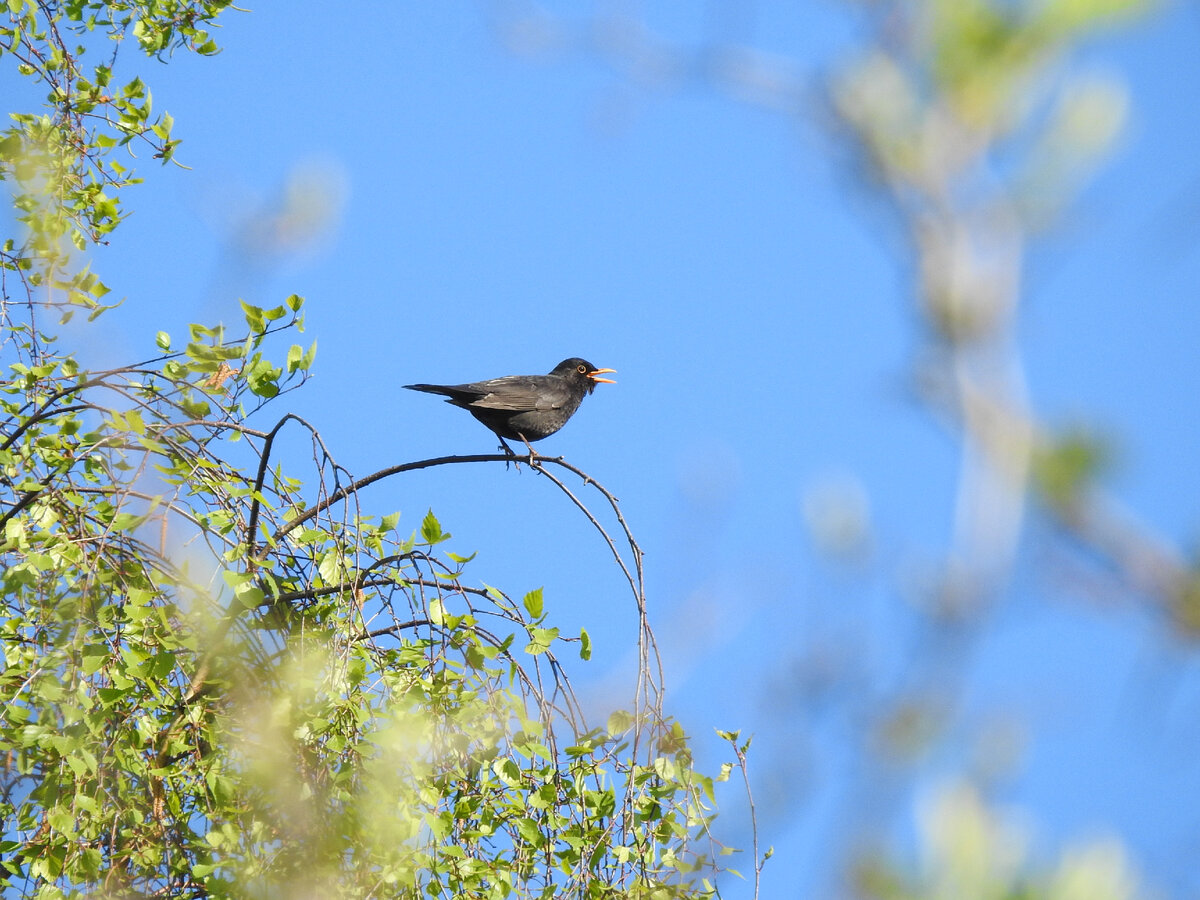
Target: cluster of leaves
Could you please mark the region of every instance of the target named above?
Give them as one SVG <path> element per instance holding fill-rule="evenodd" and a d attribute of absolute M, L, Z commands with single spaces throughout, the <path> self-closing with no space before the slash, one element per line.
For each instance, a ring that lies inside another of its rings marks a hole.
<path fill-rule="evenodd" d="M 206 30 L 231 0 L 76 0 L 46 3 L 35 0 L 7 0 L 0 25 L 0 60 L 11 61 L 26 82 L 46 90 L 41 109 L 10 110 L 10 124 L 0 132 L 0 179 L 13 194 L 18 221 L 25 227 L 21 241 L 10 237 L 0 245 L 0 283 L 5 299 L 0 325 L 13 334 L 37 340 L 36 316 L 15 314 L 10 308 L 11 299 L 38 297 L 41 305 L 55 307 L 62 318 L 81 308 L 97 315 L 108 289 L 86 268 L 70 268 L 71 250 L 103 242 L 123 218 L 121 190 L 140 181 L 128 164 L 113 153 L 118 148 L 144 147 L 164 163 L 172 159 L 179 141 L 172 136 L 173 120 L 169 113 L 154 114 L 152 95 L 140 77 L 117 81 L 119 48 L 131 37 L 143 53 L 160 58 L 182 48 L 207 56 L 219 51 Z M 89 50 L 95 60 L 84 64 Z"/>
<path fill-rule="evenodd" d="M 65 877 L 72 885 L 131 873 L 129 860 L 161 859 L 168 827 L 176 837 L 176 860 L 195 815 L 203 808 L 203 782 L 181 792 L 165 788 L 172 780 L 163 753 L 177 752 L 177 737 L 169 729 L 180 712 L 178 687 L 186 682 L 187 661 L 198 654 L 202 633 L 188 626 L 179 604 L 191 605 L 193 617 L 211 611 L 215 596 L 174 561 L 175 520 L 204 533 L 220 534 L 203 521 L 208 514 L 222 519 L 225 494 L 245 494 L 251 486 L 215 452 L 222 431 L 285 386 L 302 383 L 312 353 L 301 353 L 287 369 L 266 364 L 263 345 L 271 332 L 266 327 L 231 345 L 218 329 L 196 328 L 186 349 L 135 366 L 99 373 L 80 372 L 72 357 L 45 356 L 35 367 L 15 362 L 0 387 L 4 439 L 0 444 L 0 522 L 3 526 L 4 721 L 0 744 L 10 753 L 4 773 L 4 858 L 10 874 L 37 881 Z M 176 497 L 164 501 L 151 492 L 165 483 L 180 485 Z M 299 298 L 294 298 L 288 325 L 298 325 Z M 289 315 L 282 307 L 269 313 L 278 319 Z"/>

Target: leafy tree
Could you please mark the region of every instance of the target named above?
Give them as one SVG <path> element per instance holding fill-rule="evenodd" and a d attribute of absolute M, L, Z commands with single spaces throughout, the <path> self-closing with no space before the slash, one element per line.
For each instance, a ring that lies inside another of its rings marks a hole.
<path fill-rule="evenodd" d="M 194 325 L 180 344 L 161 331 L 148 359 L 120 368 L 89 372 L 49 329 L 80 312 L 100 316 L 107 289 L 77 254 L 108 239 L 123 217 L 122 192 L 137 180 L 121 147 L 144 146 L 166 163 L 177 147 L 168 113 L 154 114 L 150 91 L 138 76 L 116 85 L 119 52 L 131 37 L 145 56 L 217 52 L 206 31 L 228 0 L 77 0 L 65 3 L 9 0 L 0 49 L 45 96 L 40 112 L 15 111 L 1 139 L 0 176 L 11 190 L 22 235 L 5 240 L 1 257 L 6 368 L 0 389 L 0 551 L 3 560 L 0 883 L 6 896 L 165 896 L 696 897 L 713 895 L 718 847 L 709 831 L 714 779 L 695 770 L 682 728 L 663 714 L 657 653 L 646 620 L 639 551 L 611 495 L 563 460 L 527 459 L 597 525 L 641 610 L 641 677 L 632 707 L 591 726 L 570 690 L 562 649 L 590 656 L 589 635 L 561 636 L 536 590 L 516 601 L 498 589 L 469 581 L 469 560 L 442 548 L 449 536 L 431 511 L 412 535 L 398 531 L 399 516 L 365 511 L 358 491 L 375 480 L 427 465 L 508 461 L 498 455 L 418 461 L 354 480 L 310 424 L 288 413 L 271 424 L 268 407 L 306 381 L 316 349 L 289 342 L 303 329 L 301 297 L 268 309 L 243 304 L 240 330 Z M 552 467 L 599 489 L 625 536 L 619 545 Z M 313 450 L 309 472 L 274 451 L 277 436 L 293 429 L 306 434 Z M 726 734 L 744 772 L 746 745 Z"/>

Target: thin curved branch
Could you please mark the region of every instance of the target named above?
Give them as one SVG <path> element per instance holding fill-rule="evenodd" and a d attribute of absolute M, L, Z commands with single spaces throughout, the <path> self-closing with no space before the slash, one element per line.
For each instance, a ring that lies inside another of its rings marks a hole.
<path fill-rule="evenodd" d="M 335 491 L 324 500 L 306 510 L 277 530 L 271 537 L 272 542 L 276 542 L 296 528 L 343 500 L 355 494 L 363 488 L 386 477 L 408 471 L 412 471 L 440 465 L 481 462 L 512 462 L 514 457 L 498 454 L 480 454 L 476 455 L 440 457 L 401 464 L 383 469 L 357 480 L 346 486 Z M 526 457 L 519 457 L 523 462 Z"/>
<path fill-rule="evenodd" d="M 532 453 L 516 457 L 556 485 L 588 519 L 604 540 L 629 584 L 638 609 L 638 634 L 639 664 L 634 700 L 633 744 L 635 757 L 641 744 L 642 730 L 648 722 L 661 722 L 662 688 L 665 679 L 656 640 L 649 624 L 644 587 L 643 553 L 621 511 L 617 498 L 587 473 L 560 457 L 547 457 Z M 438 466 L 480 462 L 502 462 L 510 465 L 515 458 L 507 454 L 480 454 L 476 455 L 437 457 L 391 466 L 356 480 L 339 489 L 285 523 L 272 535 L 271 542 L 275 543 L 298 527 L 375 482 L 400 473 Z M 547 464 L 561 466 L 578 476 L 584 483 L 597 489 L 607 501 L 622 529 L 632 555 L 632 565 L 626 561 L 613 539 L 587 506 L 565 483 L 546 468 Z M 562 684 L 561 673 L 555 669 L 555 683 Z M 471 591 L 487 597 L 487 591 Z M 552 669 L 557 665 L 557 660 L 551 660 Z M 468 590 L 456 584 L 455 590 Z M 567 701 L 574 707 L 573 696 Z M 526 624 L 516 618 L 518 624 Z"/>
<path fill-rule="evenodd" d="M 643 700 L 650 701 L 650 710 L 658 713 L 660 706 L 661 689 L 664 682 L 661 659 L 653 633 L 648 622 L 642 563 L 643 554 L 621 512 L 617 498 L 588 475 L 562 458 L 539 457 L 531 458 L 530 466 L 553 482 L 584 514 L 605 540 L 630 584 L 638 608 L 639 618 L 638 640 L 639 646 L 638 684 L 635 694 L 634 718 L 639 732 L 645 711 L 642 707 Z M 589 509 L 562 481 L 543 467 L 543 461 L 553 462 L 577 474 L 586 485 L 592 485 L 607 499 L 623 529 L 633 555 L 636 578 L 630 571 L 612 539 Z M 649 678 L 651 655 L 656 663 L 658 679 L 657 684 Z"/>
<path fill-rule="evenodd" d="M 289 421 L 293 419 L 303 422 L 300 418 L 289 413 L 284 415 L 266 435 L 262 449 L 259 455 L 259 464 L 255 480 L 250 512 L 246 529 L 245 544 L 246 542 L 248 565 L 252 571 L 256 566 L 257 548 L 256 531 L 262 499 L 262 489 L 274 439 L 282 427 Z"/>

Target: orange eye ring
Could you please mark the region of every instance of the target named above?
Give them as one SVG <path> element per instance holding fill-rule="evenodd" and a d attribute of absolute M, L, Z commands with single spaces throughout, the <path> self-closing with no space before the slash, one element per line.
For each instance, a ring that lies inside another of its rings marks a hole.
<path fill-rule="evenodd" d="M 581 364 L 577 366 L 577 372 L 580 374 L 587 374 L 588 370 L 587 366 Z"/>

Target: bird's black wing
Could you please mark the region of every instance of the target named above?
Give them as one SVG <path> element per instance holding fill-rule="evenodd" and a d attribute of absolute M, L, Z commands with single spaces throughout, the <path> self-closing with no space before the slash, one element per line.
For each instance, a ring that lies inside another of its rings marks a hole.
<path fill-rule="evenodd" d="M 561 380 L 547 376 L 508 376 L 481 382 L 455 385 L 412 384 L 403 386 L 408 389 L 443 395 L 449 398 L 447 402 L 467 408 L 475 408 L 517 412 L 560 408 L 570 401 L 570 394 Z"/>
<path fill-rule="evenodd" d="M 570 401 L 570 393 L 561 380 L 547 376 L 509 376 L 459 387 L 479 392 L 478 398 L 470 401 L 470 407 L 517 412 L 560 408 Z"/>

